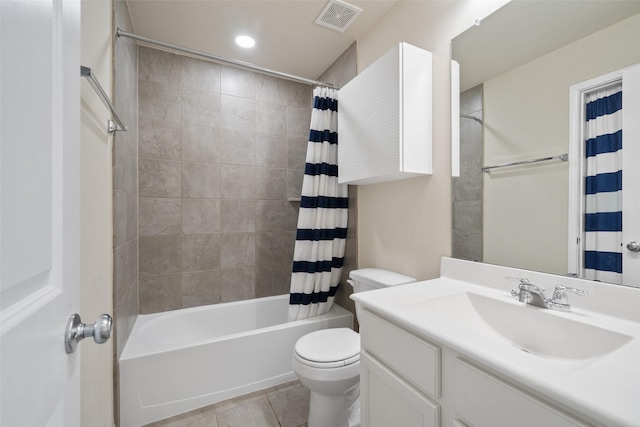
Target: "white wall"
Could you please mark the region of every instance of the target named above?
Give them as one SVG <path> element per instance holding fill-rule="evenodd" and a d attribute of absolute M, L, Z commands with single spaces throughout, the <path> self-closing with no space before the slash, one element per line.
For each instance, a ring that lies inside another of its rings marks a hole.
<path fill-rule="evenodd" d="M 399 1 L 375 28 L 358 41 L 358 59 L 360 71 L 365 68 L 397 43 L 403 41 L 433 52 L 433 175 L 388 183 L 364 186 L 358 188 L 358 228 L 359 267 L 377 267 L 390 269 L 422 279 L 439 277 L 440 257 L 451 255 L 451 233 L 450 100 L 450 40 L 505 3 L 501 1 Z"/>
<path fill-rule="evenodd" d="M 106 313 L 113 314 L 112 282 L 112 235 L 111 138 L 106 130 L 109 113 L 86 80 L 81 80 L 81 247 L 82 251 L 81 272 L 81 316 L 84 323 L 92 323 L 99 314 Z M 113 426 L 113 340 L 99 346 L 89 337 L 80 345 L 81 357 L 81 425 L 94 427 Z M 106 93 L 111 95 L 111 27 L 112 5 L 110 0 L 81 0 L 81 64 L 92 68 Z"/>
<path fill-rule="evenodd" d="M 569 124 L 569 86 L 640 62 L 640 14 L 628 19 L 488 81 L 484 85 L 484 165 L 490 165 L 560 154 L 568 152 Z M 484 176 L 484 262 L 513 266 L 559 274 L 567 274 L 568 163 L 553 162 L 547 164 L 493 172 Z"/>

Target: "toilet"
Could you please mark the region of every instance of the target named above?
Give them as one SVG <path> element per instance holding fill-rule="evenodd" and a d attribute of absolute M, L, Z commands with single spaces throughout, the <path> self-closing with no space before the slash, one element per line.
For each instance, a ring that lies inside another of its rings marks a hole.
<path fill-rule="evenodd" d="M 308 427 L 360 427 L 360 417 L 359 384 L 360 378 L 360 335 L 350 328 L 331 328 L 310 333 L 300 338 L 295 345 L 292 366 L 301 383 L 310 390 L 310 401 Z M 376 268 L 365 268 L 351 271 L 348 282 L 356 293 L 415 282 L 414 278 L 390 271 Z"/>

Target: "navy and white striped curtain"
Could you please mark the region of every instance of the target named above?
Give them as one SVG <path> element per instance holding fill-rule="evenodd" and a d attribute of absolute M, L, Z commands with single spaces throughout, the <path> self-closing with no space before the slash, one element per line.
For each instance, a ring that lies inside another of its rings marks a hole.
<path fill-rule="evenodd" d="M 585 189 L 586 195 L 585 218 L 585 249 L 584 256 L 585 278 L 587 279 L 620 284 L 622 279 L 622 100 L 622 83 L 597 90 L 586 96 L 586 174 Z"/>
<path fill-rule="evenodd" d="M 310 131 L 298 218 L 293 267 L 291 281 L 289 320 L 303 319 L 325 313 L 331 308 L 340 279 L 343 264 L 347 230 L 348 204 L 347 185 L 338 184 L 337 146 L 338 142 L 337 125 L 337 91 L 327 88 L 315 88 L 314 93 L 314 105 L 312 113 Z"/>

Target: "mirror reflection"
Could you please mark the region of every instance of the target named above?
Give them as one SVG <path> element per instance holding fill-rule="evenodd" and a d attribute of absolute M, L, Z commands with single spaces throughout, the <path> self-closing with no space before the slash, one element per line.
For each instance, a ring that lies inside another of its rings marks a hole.
<path fill-rule="evenodd" d="M 585 196 L 586 168 L 586 155 L 579 142 L 572 146 L 571 120 L 584 119 L 583 111 L 570 106 L 570 88 L 640 63 L 640 1 L 512 1 L 452 41 L 452 59 L 460 63 L 460 176 L 453 180 L 453 257 L 559 274 L 574 274 L 590 279 L 640 286 L 640 277 L 625 277 L 615 272 L 590 275 L 588 253 L 592 241 L 610 239 L 598 232 L 593 239 L 584 233 L 585 222 L 589 222 L 588 200 L 604 196 Z M 608 262 L 623 264 L 618 258 L 630 257 L 640 265 L 640 253 L 630 253 L 625 247 L 634 237 L 620 235 L 607 244 L 619 248 Z M 624 188 L 626 203 L 640 195 L 640 188 Z M 513 164 L 518 164 L 482 171 L 488 167 Z M 598 249 L 602 254 L 610 249 Z M 610 156 L 623 156 L 618 152 Z"/>

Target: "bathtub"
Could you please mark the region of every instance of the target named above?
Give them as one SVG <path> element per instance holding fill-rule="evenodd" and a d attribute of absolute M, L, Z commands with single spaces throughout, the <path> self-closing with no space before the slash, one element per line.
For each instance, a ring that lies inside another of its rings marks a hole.
<path fill-rule="evenodd" d="M 139 316 L 119 360 L 120 400 L 121 427 L 139 426 L 228 399 L 296 379 L 291 367 L 291 360 L 295 343 L 303 335 L 320 329 L 340 327 L 352 327 L 353 317 L 351 313 L 335 304 L 328 313 L 311 319 L 287 322 L 289 295 L 275 296 Z"/>

